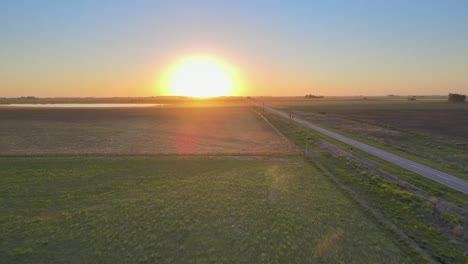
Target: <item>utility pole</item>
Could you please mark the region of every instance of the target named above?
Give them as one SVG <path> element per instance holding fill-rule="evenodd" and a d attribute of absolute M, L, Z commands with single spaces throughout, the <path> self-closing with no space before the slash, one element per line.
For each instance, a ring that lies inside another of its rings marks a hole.
<path fill-rule="evenodd" d="M 265 111 L 264 101 L 262 101 L 263 107 L 262 106 L 263 114 L 265 113 L 264 109 Z"/>

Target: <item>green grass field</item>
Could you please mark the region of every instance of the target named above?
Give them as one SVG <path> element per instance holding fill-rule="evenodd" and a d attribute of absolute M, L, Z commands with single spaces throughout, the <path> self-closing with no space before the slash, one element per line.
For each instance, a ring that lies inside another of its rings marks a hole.
<path fill-rule="evenodd" d="M 344 193 L 310 162 L 300 157 L 126 157 L 114 158 L 83 157 L 55 158 L 0 158 L 0 195 L 2 205 L 0 209 L 0 260 L 7 263 L 40 263 L 63 262 L 75 263 L 106 262 L 173 262 L 177 263 L 194 262 L 242 262 L 247 263 L 270 262 L 291 262 L 404 263 L 425 261 L 379 224 L 363 209 Z"/>

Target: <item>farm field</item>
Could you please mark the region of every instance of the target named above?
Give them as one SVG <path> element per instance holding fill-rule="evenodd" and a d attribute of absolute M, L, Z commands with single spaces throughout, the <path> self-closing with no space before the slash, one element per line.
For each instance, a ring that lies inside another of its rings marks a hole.
<path fill-rule="evenodd" d="M 443 263 L 466 263 L 466 253 L 468 249 L 467 238 L 467 226 L 466 195 L 447 189 L 427 181 L 400 168 L 389 166 L 376 160 L 370 160 L 368 156 L 358 151 L 352 151 L 338 143 L 328 139 L 332 143 L 322 140 L 321 136 L 290 120 L 268 112 L 264 114 L 270 122 L 280 131 L 299 146 L 304 146 L 304 138 L 306 134 L 310 139 L 308 146 L 308 155 L 326 174 L 364 206 L 369 207 L 371 211 L 390 226 L 395 225 L 396 229 L 406 234 L 420 247 L 425 249 L 436 261 Z"/>
<path fill-rule="evenodd" d="M 401 99 L 390 99 L 382 97 L 372 100 L 346 100 L 342 99 L 332 100 L 273 100 L 265 100 L 266 103 L 273 106 L 282 106 L 288 109 L 299 110 L 307 112 L 331 114 L 365 121 L 419 133 L 453 137 L 466 140 L 468 137 L 468 104 L 464 103 L 449 103 L 445 99 L 418 99 L 418 101 L 409 101 L 405 98 Z"/>
<path fill-rule="evenodd" d="M 416 101 L 381 99 L 379 100 L 294 100 L 271 100 L 266 102 L 284 110 L 289 111 L 295 115 L 324 126 L 341 132 L 348 136 L 355 137 L 367 143 L 380 145 L 379 147 L 389 147 L 401 155 L 411 154 L 410 158 L 430 166 L 437 166 L 442 170 L 448 170 L 459 177 L 468 178 L 468 135 L 465 135 L 468 130 L 467 123 L 463 119 L 468 117 L 468 104 L 450 104 L 440 100 L 424 100 Z"/>
<path fill-rule="evenodd" d="M 424 256 L 393 230 L 379 219 L 334 181 L 332 177 L 342 177 L 350 188 L 366 192 L 354 176 L 346 160 L 318 155 L 309 160 L 301 156 L 303 135 L 298 142 L 284 131 L 278 120 L 241 100 L 180 100 L 168 105 L 144 108 L 34 108 L 0 107 L 0 198 L 5 207 L 0 210 L 0 258 L 12 262 L 24 263 L 33 259 L 40 263 L 59 262 L 220 262 L 224 261 L 258 263 L 294 261 L 316 263 L 357 262 L 361 263 L 386 262 L 425 262 Z M 418 239 L 435 259 L 460 261 L 460 248 L 440 243 L 447 238 L 438 231 L 419 236 L 419 229 L 408 228 L 403 231 Z M 400 213 L 400 205 L 377 191 L 368 197 L 370 202 L 390 211 Z M 412 226 L 427 226 L 416 215 L 416 219 L 400 218 Z M 322 118 L 322 114 L 300 112 L 290 109 L 307 118 Z M 341 119 L 350 129 L 357 125 L 350 119 Z M 423 202 L 424 216 L 430 216 L 430 208 Z M 337 125 L 341 117 L 326 116 Z M 416 208 L 421 203 L 410 204 Z"/>
<path fill-rule="evenodd" d="M 162 156 L 158 157 L 74 157 L 0 158 L 0 193 L 3 205 L 0 211 L 0 258 L 7 262 L 27 262 L 32 260 L 36 263 L 65 262 L 73 263 L 130 261 L 167 262 L 274 262 L 294 261 L 305 262 L 354 262 L 367 263 L 384 261 L 388 263 L 417 262 L 423 261 L 381 226 L 308 161 L 300 157 L 282 156 L 209 157 L 191 156 Z"/>
<path fill-rule="evenodd" d="M 191 106 L 135 108 L 119 108 L 99 109 L 65 108 L 61 109 L 49 108 L 26 108 L 0 107 L 0 155 L 7 156 L 74 155 L 88 155 L 92 154 L 113 155 L 156 154 L 180 154 L 189 155 L 212 154 L 296 154 L 297 150 L 289 141 L 273 130 L 262 118 L 247 107 L 237 104 L 228 104 L 224 106 L 210 104 L 206 106 Z"/>

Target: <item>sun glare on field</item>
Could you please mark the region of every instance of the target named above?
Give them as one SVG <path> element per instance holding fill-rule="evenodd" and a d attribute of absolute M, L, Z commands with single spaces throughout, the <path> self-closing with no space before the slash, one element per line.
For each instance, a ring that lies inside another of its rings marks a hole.
<path fill-rule="evenodd" d="M 171 95 L 180 96 L 187 96 L 203 98 L 221 96 L 235 95 L 236 81 L 231 67 L 219 59 L 211 56 L 190 56 L 182 59 L 177 63 L 175 65 L 169 74 L 167 86 Z"/>

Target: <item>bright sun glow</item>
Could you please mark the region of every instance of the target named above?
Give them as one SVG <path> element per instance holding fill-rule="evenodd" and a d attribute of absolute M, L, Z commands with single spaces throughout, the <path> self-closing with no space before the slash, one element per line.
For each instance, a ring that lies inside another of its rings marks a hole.
<path fill-rule="evenodd" d="M 219 59 L 208 56 L 191 56 L 181 60 L 180 62 L 175 65 L 169 76 L 169 81 L 168 86 L 172 95 L 181 96 L 187 96 L 205 98 L 210 97 L 234 95 L 235 84 L 234 75 L 230 67 Z"/>

